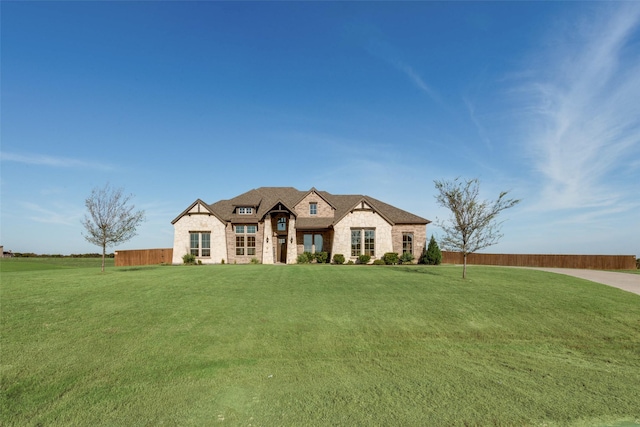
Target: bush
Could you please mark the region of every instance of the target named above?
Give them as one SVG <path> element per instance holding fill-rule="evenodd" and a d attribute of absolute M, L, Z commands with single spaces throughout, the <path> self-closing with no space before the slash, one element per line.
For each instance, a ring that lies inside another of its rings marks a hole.
<path fill-rule="evenodd" d="M 377 259 L 373 261 L 373 265 L 386 265 L 386 262 L 382 259 Z"/>
<path fill-rule="evenodd" d="M 358 263 L 361 264 L 368 264 L 372 256 L 363 254 L 363 255 L 358 256 Z"/>
<path fill-rule="evenodd" d="M 297 263 L 300 264 L 311 263 L 315 258 L 313 254 L 309 252 L 303 252 L 302 254 L 298 255 L 297 259 Z"/>
<path fill-rule="evenodd" d="M 250 263 L 253 264 L 259 264 L 261 263 L 259 259 L 254 257 L 252 259 L 251 257 Z"/>
<path fill-rule="evenodd" d="M 334 254 L 333 258 L 333 262 L 340 265 L 345 263 L 345 258 L 343 254 Z"/>
<path fill-rule="evenodd" d="M 640 269 L 640 258 L 636 258 L 636 265 L 637 269 Z"/>
<path fill-rule="evenodd" d="M 384 254 L 382 258 L 383 262 L 387 265 L 394 265 L 398 263 L 399 259 L 398 253 L 390 252 Z"/>
<path fill-rule="evenodd" d="M 422 259 L 422 263 L 430 265 L 439 265 L 442 260 L 442 254 L 437 243 L 435 239 L 432 235 L 427 248 L 426 252 Z"/>
<path fill-rule="evenodd" d="M 413 254 L 406 252 L 405 254 L 404 252 L 400 258 L 401 263 L 404 264 L 411 264 L 414 258 Z"/>
<path fill-rule="evenodd" d="M 347 263 L 347 265 L 354 265 L 354 264 L 353 260 L 349 260 Z"/>
<path fill-rule="evenodd" d="M 188 265 L 195 264 L 196 259 L 195 255 L 188 253 L 182 257 L 183 263 Z"/>
<path fill-rule="evenodd" d="M 327 263 L 329 255 L 327 252 L 321 251 L 323 252 L 316 252 L 315 254 L 315 258 L 318 264 L 319 263 Z"/>

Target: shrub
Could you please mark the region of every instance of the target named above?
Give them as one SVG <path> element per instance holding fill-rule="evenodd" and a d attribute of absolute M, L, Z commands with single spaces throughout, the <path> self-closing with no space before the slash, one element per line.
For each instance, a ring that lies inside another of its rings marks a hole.
<path fill-rule="evenodd" d="M 393 265 L 397 264 L 399 260 L 398 253 L 390 252 L 387 253 L 386 252 L 382 258 L 383 262 L 388 265 Z"/>
<path fill-rule="evenodd" d="M 637 269 L 640 269 L 640 258 L 636 258 L 636 265 Z"/>
<path fill-rule="evenodd" d="M 411 264 L 414 258 L 413 254 L 406 252 L 405 254 L 404 252 L 400 258 L 401 263 L 404 264 Z"/>
<path fill-rule="evenodd" d="M 430 265 L 439 265 L 442 260 L 442 254 L 437 243 L 435 239 L 432 235 L 427 248 L 426 252 L 422 259 L 422 263 Z"/>
<path fill-rule="evenodd" d="M 373 261 L 373 265 L 386 265 L 386 262 L 382 259 L 377 259 Z"/>
<path fill-rule="evenodd" d="M 188 265 L 195 264 L 196 257 L 192 254 L 188 253 L 182 257 L 183 263 Z"/>
<path fill-rule="evenodd" d="M 260 264 L 260 260 L 257 258 L 253 257 L 252 259 L 251 257 L 250 263 L 253 264 Z"/>
<path fill-rule="evenodd" d="M 358 263 L 361 264 L 368 264 L 372 256 L 363 254 L 359 256 L 358 257 Z"/>
<path fill-rule="evenodd" d="M 354 265 L 354 264 L 353 260 L 349 260 L 347 263 L 347 265 Z"/>
<path fill-rule="evenodd" d="M 308 263 L 312 262 L 315 258 L 313 254 L 309 252 L 303 252 L 302 254 L 298 255 L 297 259 L 297 263 L 301 264 Z"/>
<path fill-rule="evenodd" d="M 225 264 L 225 262 L 224 258 L 222 259 L 221 260 L 221 264 Z"/>
<path fill-rule="evenodd" d="M 340 265 L 345 263 L 345 258 L 343 254 L 334 254 L 333 258 L 333 262 Z"/>
<path fill-rule="evenodd" d="M 328 260 L 329 254 L 326 252 L 322 251 L 320 252 L 316 252 L 315 254 L 315 258 L 318 263 L 326 263 Z"/>

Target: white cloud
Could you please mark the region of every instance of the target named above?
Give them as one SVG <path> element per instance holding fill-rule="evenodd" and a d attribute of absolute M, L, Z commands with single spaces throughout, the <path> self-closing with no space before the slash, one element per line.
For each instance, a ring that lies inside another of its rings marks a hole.
<path fill-rule="evenodd" d="M 424 92 L 436 102 L 440 103 L 440 99 L 432 88 L 424 82 L 423 78 L 414 70 L 414 68 L 405 63 L 401 61 L 392 61 L 392 62 L 396 68 L 404 73 L 411 81 L 414 85 Z"/>
<path fill-rule="evenodd" d="M 50 207 L 44 207 L 32 202 L 21 202 L 20 204 L 27 213 L 26 216 L 30 220 L 42 223 L 75 226 L 79 225 L 82 217 L 81 209 L 74 206 L 65 206 L 58 203 L 55 204 Z"/>
<path fill-rule="evenodd" d="M 52 156 L 40 154 L 30 154 L 26 155 L 6 152 L 0 152 L 0 160 L 4 162 L 13 162 L 32 165 L 38 165 L 62 168 L 98 169 L 101 170 L 113 170 L 112 166 L 105 164 L 92 162 L 88 162 L 83 160 L 63 157 Z"/>
<path fill-rule="evenodd" d="M 554 49 L 541 56 L 533 67 L 532 79 L 519 95 L 526 99 L 529 124 L 527 143 L 530 148 L 535 168 L 541 179 L 541 209 L 601 208 L 607 209 L 629 198 L 633 186 L 620 184 L 620 171 L 633 169 L 634 154 L 640 151 L 640 56 L 631 44 L 633 37 L 637 37 L 640 24 L 640 3 L 614 3 L 615 12 L 593 14 L 591 22 L 583 21 L 579 27 L 572 27 L 570 35 L 555 40 Z"/>
<path fill-rule="evenodd" d="M 489 138 L 485 129 L 483 125 L 481 124 L 479 119 L 477 118 L 475 106 L 471 101 L 464 97 L 464 102 L 467 108 L 471 120 L 475 126 L 479 135 L 481 139 L 489 150 L 492 150 L 493 148 L 490 138 Z"/>

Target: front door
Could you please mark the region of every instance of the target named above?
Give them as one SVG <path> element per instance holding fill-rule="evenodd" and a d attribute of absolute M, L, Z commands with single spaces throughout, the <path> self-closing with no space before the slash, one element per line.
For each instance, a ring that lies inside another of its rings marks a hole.
<path fill-rule="evenodd" d="M 277 256 L 278 262 L 285 263 L 286 263 L 287 252 L 287 248 L 286 237 L 278 237 Z"/>

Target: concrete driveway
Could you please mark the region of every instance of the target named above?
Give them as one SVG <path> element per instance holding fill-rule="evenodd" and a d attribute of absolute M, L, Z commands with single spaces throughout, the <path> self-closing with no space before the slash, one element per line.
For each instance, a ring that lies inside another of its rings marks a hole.
<path fill-rule="evenodd" d="M 568 275 L 607 285 L 640 295 L 640 275 L 636 274 L 614 272 L 595 270 L 569 269 L 559 268 L 534 268 L 536 269 L 555 273 Z"/>

